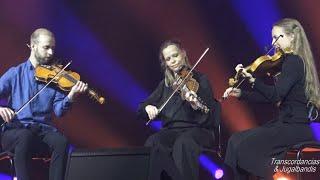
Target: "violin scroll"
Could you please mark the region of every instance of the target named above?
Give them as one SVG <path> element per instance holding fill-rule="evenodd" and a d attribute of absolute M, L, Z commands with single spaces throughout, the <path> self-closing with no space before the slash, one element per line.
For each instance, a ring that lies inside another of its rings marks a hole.
<path fill-rule="evenodd" d="M 88 94 L 89 94 L 91 98 L 95 99 L 99 104 L 104 104 L 105 102 L 105 98 L 97 94 L 94 90 L 90 89 L 88 90 Z"/>

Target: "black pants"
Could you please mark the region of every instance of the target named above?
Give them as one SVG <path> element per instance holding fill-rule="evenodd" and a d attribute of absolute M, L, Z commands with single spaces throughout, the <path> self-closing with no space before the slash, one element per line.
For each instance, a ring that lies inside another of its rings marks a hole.
<path fill-rule="evenodd" d="M 2 146 L 4 150 L 14 152 L 15 169 L 18 180 L 29 180 L 30 178 L 29 172 L 31 157 L 33 153 L 37 151 L 40 144 L 44 143 L 49 146 L 50 150 L 52 150 L 51 163 L 50 162 L 49 180 L 60 180 L 64 179 L 65 162 L 67 158 L 67 140 L 63 135 L 58 132 L 52 131 L 43 131 L 40 129 L 35 130 L 28 128 L 14 128 L 12 129 L 8 129 L 2 132 Z"/>
<path fill-rule="evenodd" d="M 201 153 L 201 149 L 205 147 L 210 149 L 213 145 L 213 138 L 212 132 L 206 129 L 200 128 L 194 127 L 196 128 L 172 129 L 163 129 L 148 138 L 145 144 L 148 147 L 152 147 L 155 151 L 159 151 L 163 154 L 167 154 L 171 156 L 176 166 L 184 180 L 197 180 L 199 176 L 199 163 L 198 157 Z"/>
<path fill-rule="evenodd" d="M 273 121 L 262 126 L 241 132 L 236 133 L 231 136 L 228 142 L 225 159 L 225 164 L 226 164 L 233 169 L 234 175 L 236 180 L 244 180 L 248 178 L 247 175 L 250 174 L 269 180 L 273 179 L 272 176 L 274 172 L 274 166 L 272 163 L 272 158 L 281 159 L 285 158 L 285 155 L 287 148 L 299 143 L 306 141 L 310 141 L 314 140 L 311 128 L 310 128 L 309 124 L 296 123 L 286 123 L 279 121 Z"/>

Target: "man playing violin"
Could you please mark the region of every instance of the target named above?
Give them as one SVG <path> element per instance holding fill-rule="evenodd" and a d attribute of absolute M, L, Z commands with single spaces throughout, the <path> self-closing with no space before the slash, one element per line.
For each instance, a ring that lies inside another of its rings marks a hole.
<path fill-rule="evenodd" d="M 0 107 L 0 115 L 5 122 L 2 126 L 2 146 L 4 150 L 14 152 L 14 158 L 16 175 L 19 180 L 30 180 L 29 169 L 32 152 L 38 148 L 39 143 L 45 144 L 50 148 L 52 152 L 49 176 L 49 180 L 60 180 L 64 178 L 65 161 L 67 156 L 67 139 L 52 125 L 51 113 L 54 112 L 56 116 L 60 117 L 64 115 L 71 105 L 77 95 L 86 91 L 88 86 L 79 80 L 72 88 L 67 96 L 55 88 L 51 86 L 46 87 L 37 97 L 22 110 L 18 113 L 16 113 L 26 102 L 45 85 L 36 81 L 34 77 L 34 70 L 38 65 L 49 64 L 53 59 L 55 44 L 55 38 L 52 32 L 46 29 L 40 28 L 33 32 L 30 39 L 30 47 L 31 51 L 30 56 L 27 61 L 9 69 L 0 79 L 0 96 L 8 98 L 8 107 Z"/>
<path fill-rule="evenodd" d="M 214 138 L 212 134 L 213 124 L 212 114 L 211 110 L 213 105 L 213 95 L 210 84 L 206 76 L 198 72 L 192 72 L 194 78 L 199 84 L 199 90 L 195 92 L 184 85 L 183 84 L 181 92 L 185 89 L 185 93 L 175 93 L 172 98 L 160 112 L 158 108 L 164 103 L 173 92 L 176 84 L 182 81 L 178 74 L 184 69 L 189 69 L 190 65 L 185 51 L 179 42 L 171 41 L 167 41 L 162 44 L 159 55 L 161 66 L 164 72 L 164 78 L 153 92 L 144 102 L 139 105 L 138 114 L 139 118 L 146 120 L 151 120 L 157 118 L 163 120 L 163 127 L 160 131 L 149 137 L 145 143 L 145 146 L 150 147 L 154 150 L 166 154 L 173 159 L 174 163 L 184 180 L 194 180 L 198 179 L 198 157 L 202 147 L 212 147 Z M 203 104 L 208 107 L 209 111 L 204 111 L 197 104 L 199 97 L 204 101 Z"/>
<path fill-rule="evenodd" d="M 260 79 L 255 77 L 240 65 L 236 66 L 236 71 L 239 72 L 248 79 L 252 86 L 252 91 L 245 91 L 241 89 L 230 87 L 224 92 L 224 97 L 232 96 L 245 100 L 261 103 L 271 103 L 276 104 L 279 109 L 278 116 L 273 120 L 265 124 L 260 127 L 233 134 L 229 140 L 225 159 L 225 163 L 232 168 L 235 175 L 235 180 L 244 179 L 248 179 L 247 173 L 267 179 L 272 179 L 272 173 L 276 170 L 272 162 L 272 158 L 278 159 L 284 159 L 287 148 L 302 142 L 314 140 L 313 134 L 309 124 L 308 109 L 310 104 L 314 105 L 316 108 L 320 108 L 319 83 L 318 74 L 315 67 L 314 61 L 307 37 L 302 26 L 297 20 L 287 18 L 281 20 L 274 24 L 272 31 L 273 44 L 279 49 L 283 51 L 287 49 L 291 49 L 293 53 L 284 54 L 281 60 L 283 61 L 281 72 L 274 85 L 267 85 Z"/>

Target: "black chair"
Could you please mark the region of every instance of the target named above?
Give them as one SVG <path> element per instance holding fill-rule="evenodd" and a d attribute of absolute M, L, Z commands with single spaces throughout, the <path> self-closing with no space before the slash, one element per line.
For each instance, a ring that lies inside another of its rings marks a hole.
<path fill-rule="evenodd" d="M 204 150 L 216 153 L 222 158 L 222 152 L 221 135 L 221 104 L 218 100 L 214 99 L 214 103 L 212 111 L 213 115 L 214 124 L 214 128 L 212 132 L 212 137 L 215 142 L 217 142 L 216 145 L 217 146 L 213 149 L 204 149 Z M 217 139 L 217 141 L 215 141 L 215 137 L 219 137 Z"/>
<path fill-rule="evenodd" d="M 218 155 L 218 156 L 222 161 L 222 152 L 221 135 L 221 104 L 218 100 L 214 99 L 214 103 L 212 111 L 213 115 L 214 124 L 214 128 L 212 132 L 212 137 L 215 143 L 215 147 L 213 149 L 211 148 L 203 148 L 202 151 L 205 152 L 210 152 Z M 217 137 L 217 141 L 215 141 L 215 137 Z"/>
<path fill-rule="evenodd" d="M 12 178 L 12 180 L 15 176 L 14 162 L 13 160 L 14 154 L 10 152 L 4 151 L 5 152 L 1 152 L 0 155 L 0 162 L 7 161 L 9 162 L 9 174 L 10 174 Z"/>
<path fill-rule="evenodd" d="M 315 156 L 317 153 L 319 156 L 320 152 L 320 142 L 314 141 L 305 141 L 307 142 L 302 142 L 298 144 L 296 144 L 291 147 L 290 148 L 288 152 L 287 151 L 287 156 L 294 155 L 296 160 L 303 159 L 305 154 L 310 156 L 310 155 Z M 302 173 L 296 173 L 296 178 L 297 180 L 301 180 L 302 178 Z"/>
<path fill-rule="evenodd" d="M 301 142 L 290 147 L 288 151 L 287 150 L 287 155 L 293 154 L 296 155 L 296 159 L 298 160 L 302 158 L 304 153 L 320 153 L 320 142 L 318 141 L 304 141 L 306 142 Z M 320 123 L 318 116 L 318 111 L 313 104 L 310 106 L 309 107 L 309 111 L 308 118 L 310 121 L 311 122 L 316 123 Z M 301 180 L 301 173 L 297 173 L 297 180 Z"/>
<path fill-rule="evenodd" d="M 306 152 L 319 152 L 320 154 L 320 142 L 314 141 L 309 141 L 305 142 L 302 142 L 293 146 L 290 148 L 290 152 L 297 154 L 296 155 L 296 159 L 301 159 L 303 157 L 303 153 Z"/>
<path fill-rule="evenodd" d="M 14 180 L 14 177 L 16 177 L 14 159 L 14 153 L 9 151 L 4 151 L 1 146 L 1 138 L 0 139 L 0 162 L 7 161 L 9 162 L 9 174 L 12 178 Z M 50 163 L 51 159 L 51 158 L 48 152 L 50 151 L 48 146 L 42 144 L 40 150 L 32 154 L 32 161 L 41 161 L 41 163 L 48 164 Z M 1 133 L 0 136 L 1 137 Z"/>

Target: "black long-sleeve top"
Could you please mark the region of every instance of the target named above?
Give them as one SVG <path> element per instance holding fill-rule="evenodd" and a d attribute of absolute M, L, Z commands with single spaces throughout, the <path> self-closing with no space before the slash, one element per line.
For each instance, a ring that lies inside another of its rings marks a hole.
<path fill-rule="evenodd" d="M 197 94 L 201 99 L 204 103 L 210 110 L 208 113 L 205 113 L 200 110 L 195 110 L 191 107 L 190 103 L 185 100 L 182 100 L 180 94 L 176 93 L 160 113 L 157 118 L 163 120 L 163 126 L 169 128 L 196 127 L 203 127 L 209 129 L 213 129 L 212 108 L 214 103 L 213 99 L 213 95 L 212 91 L 211 86 L 206 76 L 198 72 L 193 72 L 193 78 L 196 79 L 199 84 L 199 88 Z M 153 105 L 159 108 L 166 101 L 173 91 L 172 87 L 167 87 L 163 79 L 158 86 L 148 98 L 143 102 L 139 106 L 137 115 L 139 119 L 149 120 L 148 116 L 144 108 L 148 105 Z"/>
<path fill-rule="evenodd" d="M 283 62 L 281 72 L 278 79 L 274 85 L 267 85 L 257 78 L 255 82 L 253 87 L 253 91 L 242 91 L 240 99 L 256 102 L 267 103 L 276 103 L 280 102 L 278 119 L 284 122 L 291 123 L 305 123 L 309 122 L 307 117 L 308 113 L 307 105 L 308 101 L 305 94 L 305 80 L 304 65 L 303 61 L 298 55 L 288 54 L 283 57 Z"/>

